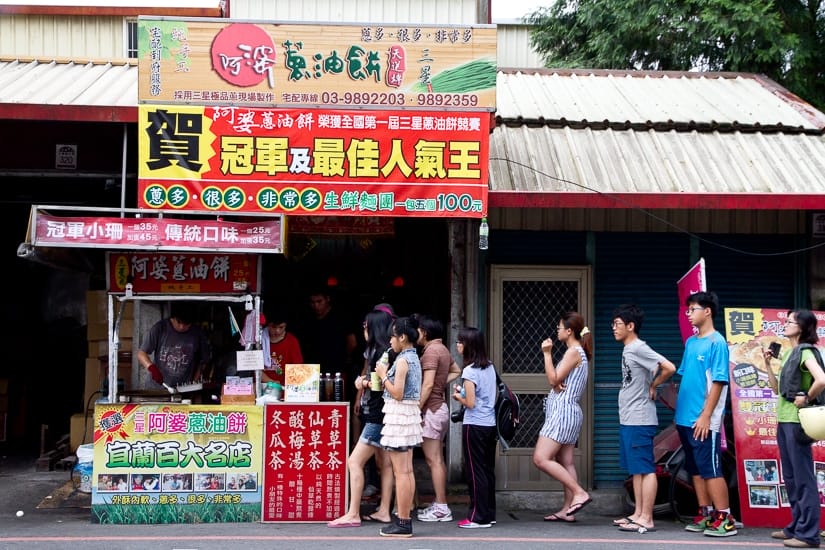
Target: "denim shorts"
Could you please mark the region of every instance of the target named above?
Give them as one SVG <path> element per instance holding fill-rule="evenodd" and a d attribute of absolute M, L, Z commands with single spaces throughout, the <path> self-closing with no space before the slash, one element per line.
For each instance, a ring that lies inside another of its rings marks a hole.
<path fill-rule="evenodd" d="M 620 466 L 631 475 L 655 473 L 653 438 L 658 430 L 658 426 L 632 425 L 620 425 Z"/>
<path fill-rule="evenodd" d="M 359 441 L 360 442 L 370 446 L 381 448 L 380 442 L 381 438 L 381 433 L 383 426 L 382 424 L 372 423 L 367 423 L 363 426 Z"/>

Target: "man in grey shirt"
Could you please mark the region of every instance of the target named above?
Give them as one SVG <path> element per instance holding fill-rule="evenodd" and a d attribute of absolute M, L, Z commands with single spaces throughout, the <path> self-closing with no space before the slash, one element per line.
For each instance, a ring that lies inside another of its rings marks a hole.
<path fill-rule="evenodd" d="M 622 356 L 622 385 L 618 398 L 620 421 L 620 455 L 621 465 L 632 477 L 635 505 L 634 514 L 613 521 L 621 530 L 642 533 L 654 530 L 653 507 L 658 488 L 658 483 L 655 472 L 654 449 L 654 437 L 658 429 L 658 420 L 655 400 L 658 386 L 670 378 L 675 372 L 675 365 L 646 344 L 639 336 L 645 314 L 637 305 L 627 304 L 614 309 L 612 326 L 615 339 L 624 345 Z"/>

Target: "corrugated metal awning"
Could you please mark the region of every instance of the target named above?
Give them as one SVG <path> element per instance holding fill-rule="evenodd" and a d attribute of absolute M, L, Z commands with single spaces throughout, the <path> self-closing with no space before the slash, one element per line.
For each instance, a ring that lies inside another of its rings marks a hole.
<path fill-rule="evenodd" d="M 762 76 L 741 74 L 655 73 L 607 71 L 522 71 L 499 72 L 497 91 L 497 124 L 490 141 L 490 206 L 497 207 L 802 209 L 825 209 L 825 115 Z"/>
<path fill-rule="evenodd" d="M 490 206 L 497 207 L 800 209 L 825 209 L 825 115 L 764 77 L 744 74 L 596 71 L 500 70 L 498 79 L 497 124 L 490 141 Z M 137 122 L 137 61 L 0 59 L 0 118 L 121 122 Z"/>
<path fill-rule="evenodd" d="M 0 58 L 0 118 L 7 119 L 54 120 L 114 122 L 137 122 L 137 60 L 106 61 L 57 59 L 51 60 L 28 58 Z"/>

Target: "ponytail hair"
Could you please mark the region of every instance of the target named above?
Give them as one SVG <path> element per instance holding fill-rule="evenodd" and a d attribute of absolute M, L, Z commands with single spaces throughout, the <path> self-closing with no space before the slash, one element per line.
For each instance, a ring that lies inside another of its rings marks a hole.
<path fill-rule="evenodd" d="M 592 360 L 592 351 L 593 347 L 592 340 L 592 336 L 589 329 L 585 324 L 584 319 L 578 312 L 568 312 L 562 316 L 561 321 L 564 327 L 572 331 L 575 338 L 580 341 L 584 351 L 588 360 Z"/>

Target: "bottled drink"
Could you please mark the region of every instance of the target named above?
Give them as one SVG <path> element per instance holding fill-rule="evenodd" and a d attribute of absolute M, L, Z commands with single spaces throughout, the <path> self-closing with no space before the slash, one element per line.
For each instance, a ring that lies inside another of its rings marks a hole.
<path fill-rule="evenodd" d="M 479 230 L 479 250 L 487 250 L 488 248 L 489 227 L 487 223 L 487 217 L 482 218 Z"/>
<path fill-rule="evenodd" d="M 334 401 L 339 402 L 344 401 L 344 381 L 342 377 L 340 372 L 336 372 L 334 380 Z"/>
<path fill-rule="evenodd" d="M 324 378 L 324 401 L 333 401 L 333 394 L 334 390 L 333 385 L 333 380 L 330 373 L 325 373 Z"/>

